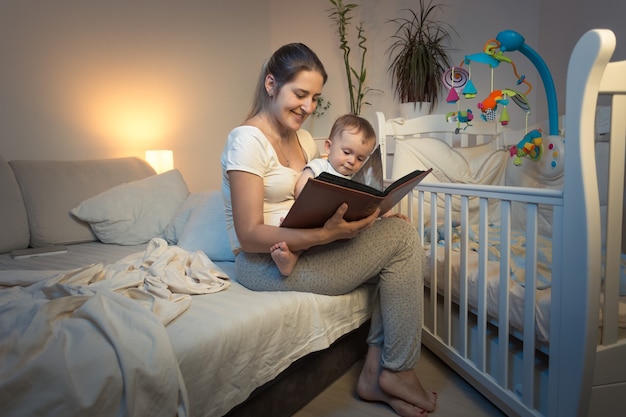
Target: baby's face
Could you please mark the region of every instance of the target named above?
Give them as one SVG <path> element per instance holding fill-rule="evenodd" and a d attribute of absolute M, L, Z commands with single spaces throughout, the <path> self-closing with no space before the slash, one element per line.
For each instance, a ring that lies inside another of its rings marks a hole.
<path fill-rule="evenodd" d="M 355 130 L 344 130 L 339 137 L 332 138 L 330 143 L 327 142 L 328 150 L 328 160 L 335 170 L 343 175 L 351 176 L 358 171 L 374 149 L 375 145 L 375 140 L 365 141 L 362 133 Z"/>

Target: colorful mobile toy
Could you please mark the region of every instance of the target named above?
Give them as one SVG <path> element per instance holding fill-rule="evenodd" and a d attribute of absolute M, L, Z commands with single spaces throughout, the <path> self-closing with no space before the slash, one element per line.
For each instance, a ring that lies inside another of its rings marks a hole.
<path fill-rule="evenodd" d="M 541 77 L 545 88 L 548 103 L 549 119 L 549 146 L 553 159 L 550 164 L 551 168 L 557 168 L 562 152 L 562 138 L 558 137 L 558 113 L 554 83 L 546 64 L 534 50 L 525 44 L 524 38 L 517 32 L 507 30 L 499 33 L 495 39 L 491 39 L 484 45 L 483 52 L 466 56 L 460 65 L 448 69 L 442 76 L 442 82 L 449 91 L 446 102 L 457 105 L 457 110 L 446 114 L 447 120 L 457 122 L 457 134 L 461 129 L 461 123 L 465 123 L 465 129 L 474 117 L 469 109 L 465 112 L 460 110 L 460 98 L 474 99 L 479 95 L 471 78 L 471 63 L 487 64 L 491 71 L 491 88 L 489 94 L 477 104 L 482 119 L 488 121 L 496 121 L 505 126 L 510 120 L 507 106 L 511 100 L 525 113 L 527 130 L 530 107 L 527 96 L 533 88 L 524 75 L 520 75 L 512 59 L 507 56 L 506 52 L 518 51 L 527 57 L 534 65 Z M 519 143 L 510 149 L 515 165 L 521 165 L 524 156 L 537 162 L 541 159 L 543 147 L 546 143 L 540 130 L 533 130 L 526 133 Z M 494 89 L 494 71 L 502 63 L 510 64 L 515 76 L 515 88 Z M 525 92 L 518 91 L 519 86 L 525 86 Z M 462 66 L 467 65 L 467 70 Z"/>
<path fill-rule="evenodd" d="M 461 66 L 449 68 L 442 76 L 443 84 L 450 90 L 446 102 L 451 103 L 458 103 L 460 98 L 459 91 L 466 98 L 473 98 L 477 97 L 477 91 L 471 79 L 470 72 L 462 67 L 465 63 L 471 68 L 471 61 L 488 64 L 491 69 L 491 90 L 488 96 L 477 105 L 481 112 L 482 119 L 488 121 L 496 121 L 498 106 L 502 106 L 499 122 L 503 125 L 509 124 L 509 116 L 507 108 L 510 99 L 526 112 L 527 118 L 531 108 L 526 97 L 532 89 L 532 85 L 527 81 L 525 75 L 519 75 L 514 62 L 503 53 L 500 42 L 496 39 L 492 39 L 485 44 L 483 52 L 466 56 Z M 526 84 L 527 88 L 523 93 L 511 88 L 493 89 L 493 71 L 503 62 L 510 64 L 516 77 L 516 85 Z"/>
<path fill-rule="evenodd" d="M 519 166 L 521 165 L 523 157 L 527 157 L 532 160 L 536 161 L 540 159 L 542 154 L 542 133 L 540 129 L 533 129 L 524 136 L 518 144 L 510 148 L 510 153 L 513 158 L 514 156 L 514 165 Z"/>

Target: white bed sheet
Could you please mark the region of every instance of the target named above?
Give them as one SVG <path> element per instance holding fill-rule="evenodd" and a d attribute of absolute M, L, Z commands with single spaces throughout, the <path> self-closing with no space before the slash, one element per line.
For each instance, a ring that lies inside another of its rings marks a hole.
<path fill-rule="evenodd" d="M 221 416 L 246 399 L 254 389 L 275 377 L 293 362 L 309 353 L 326 348 L 339 337 L 360 326 L 370 318 L 370 299 L 374 291 L 374 286 L 364 286 L 349 294 L 335 297 L 293 292 L 253 292 L 237 283 L 232 262 L 215 263 L 232 277 L 232 283 L 226 290 L 213 294 L 193 295 L 191 306 L 181 315 L 164 328 L 175 356 L 189 401 L 188 416 Z M 59 271 L 105 260 L 112 262 L 144 247 L 124 247 L 94 243 L 68 245 L 68 254 L 18 260 L 12 260 L 8 254 L 0 255 L 0 271 L 15 268 L 16 263 L 24 269 L 30 268 L 41 272 L 19 272 L 20 279 L 48 276 L 50 269 Z M 102 368 L 105 361 L 98 360 L 98 350 L 84 343 L 78 343 L 77 336 L 68 338 L 74 351 L 85 356 L 86 375 L 91 370 L 93 375 L 109 375 Z M 92 400 L 100 394 L 109 395 L 119 389 L 112 378 L 112 384 L 94 385 L 81 395 L 88 395 Z M 60 395 L 59 401 L 63 401 L 68 388 L 48 381 L 47 395 Z M 49 362 L 41 364 L 43 375 L 54 375 L 54 368 L 60 364 Z M 36 402 L 41 393 L 33 390 L 24 394 L 23 398 Z M 132 352 L 136 345 L 134 340 L 125 338 L 124 347 Z M 109 361 L 112 353 L 108 347 L 105 352 Z M 134 352 L 140 355 L 146 352 Z"/>
<path fill-rule="evenodd" d="M 47 271 L 56 270 L 58 271 L 79 268 L 91 264 L 98 263 L 107 264 L 112 263 L 128 255 L 145 250 L 146 244 L 131 246 L 127 246 L 112 244 L 104 244 L 100 242 L 87 242 L 70 245 L 66 245 L 67 253 L 61 253 L 52 255 L 17 259 L 13 259 L 9 253 L 0 254 L 0 270 L 28 270 Z"/>
<path fill-rule="evenodd" d="M 194 386 L 187 385 L 192 416 L 221 416 L 246 399 L 255 388 L 271 380 L 293 362 L 309 353 L 327 348 L 335 340 L 364 323 L 370 316 L 369 300 L 373 293 L 373 286 L 364 286 L 349 294 L 338 296 L 324 296 L 307 293 L 285 292 L 254 292 L 233 281 L 230 288 L 214 297 L 208 296 L 196 296 L 185 316 L 169 325 L 167 330 L 170 335 L 185 381 L 193 381 Z M 234 263 L 218 261 L 217 265 L 234 277 Z"/>

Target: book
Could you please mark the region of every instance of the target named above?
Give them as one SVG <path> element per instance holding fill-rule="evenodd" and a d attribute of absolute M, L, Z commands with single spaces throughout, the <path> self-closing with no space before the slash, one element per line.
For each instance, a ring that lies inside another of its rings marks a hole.
<path fill-rule="evenodd" d="M 67 247 L 59 245 L 54 246 L 40 247 L 34 248 L 30 248 L 15 250 L 11 251 L 11 256 L 15 259 L 29 258 L 31 257 L 46 256 L 67 253 Z"/>
<path fill-rule="evenodd" d="M 296 200 L 282 222 L 280 227 L 299 228 L 311 228 L 322 227 L 327 220 L 333 215 L 341 204 L 348 203 L 348 209 L 343 218 L 348 221 L 359 220 L 368 216 L 379 207 L 381 215 L 392 209 L 395 205 L 432 171 L 432 167 L 426 171 L 418 170 L 409 173 L 395 181 L 387 187 L 383 189 L 382 169 L 375 173 L 378 162 L 374 159 L 373 165 L 366 162 L 359 172 L 365 169 L 366 175 L 353 176 L 351 180 L 325 172 L 314 178 L 309 179 Z M 355 178 L 367 179 L 370 174 L 374 174 L 374 178 L 369 178 L 370 185 L 355 180 Z M 376 158 L 376 152 L 369 158 Z"/>

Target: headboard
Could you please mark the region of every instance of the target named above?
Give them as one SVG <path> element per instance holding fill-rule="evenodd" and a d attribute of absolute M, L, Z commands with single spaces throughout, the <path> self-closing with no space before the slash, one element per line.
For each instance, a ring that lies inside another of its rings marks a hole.
<path fill-rule="evenodd" d="M 497 123 L 474 120 L 469 124 L 449 122 L 444 114 L 434 114 L 411 119 L 397 118 L 387 120 L 382 112 L 376 112 L 376 124 L 378 139 L 383 160 L 383 170 L 387 178 L 391 178 L 392 174 L 391 166 L 395 152 L 395 139 L 422 138 L 426 135 L 418 132 L 428 132 L 427 137 L 438 139 L 446 143 L 451 147 L 457 149 L 471 148 L 480 145 L 490 144 L 495 148 L 503 149 L 507 144 L 506 132 L 511 131 Z"/>
<path fill-rule="evenodd" d="M 562 188 L 562 151 L 556 151 L 558 165 L 556 170 L 549 166 L 555 156 L 551 152 L 549 158 L 545 155 L 538 161 L 522 158 L 521 163 L 511 156 L 511 145 L 517 145 L 527 132 L 537 128 L 547 131 L 542 124 L 522 130 L 513 130 L 494 121 L 473 120 L 467 124 L 447 120 L 444 114 L 427 115 L 406 120 L 401 118 L 387 120 L 382 112 L 376 112 L 378 135 L 386 178 L 398 178 L 412 170 L 433 168 L 432 172 L 422 183 L 453 183 L 474 186 L 503 186 L 545 188 Z M 545 233 L 551 231 L 552 213 L 540 208 L 540 230 Z M 471 198 L 469 202 L 470 208 L 470 220 L 475 221 L 478 214 L 478 199 Z M 498 221 L 497 202 L 490 201 L 490 220 Z M 438 212 L 442 212 L 444 204 L 443 195 L 437 195 Z M 460 199 L 453 198 L 452 203 L 454 212 L 460 210 Z M 416 204 L 408 207 L 399 207 L 402 212 L 416 210 Z M 562 149 L 562 137 L 555 137 L 561 143 L 555 150 Z M 513 209 L 523 211 L 523 207 L 516 203 Z M 524 226 L 522 221 L 514 225 L 521 230 Z M 544 137 L 544 145 L 552 139 Z M 429 203 L 425 202 L 425 208 L 431 207 Z"/>
<path fill-rule="evenodd" d="M 546 151 L 539 161 L 524 159 L 518 167 L 510 154 L 510 147 L 518 143 L 527 131 L 537 128 L 547 132 L 547 120 L 522 130 L 513 130 L 496 122 L 489 122 L 474 119 L 467 125 L 448 121 L 445 114 L 427 115 L 410 119 L 396 118 L 386 119 L 382 112 L 376 112 L 376 125 L 385 175 L 387 179 L 398 178 L 411 170 L 433 168 L 433 172 L 423 181 L 444 183 L 449 182 L 475 185 L 497 185 L 539 188 L 563 188 L 564 143 L 561 137 L 543 137 L 545 150 L 554 141 L 559 141 L 553 149 Z M 608 145 L 610 109 L 599 105 L 596 111 L 599 121 L 595 133 L 597 167 L 600 186 L 600 200 L 604 226 L 606 215 Z M 540 208 L 540 231 L 550 230 L 552 213 Z M 559 118 L 560 127 L 564 125 L 565 115 Z M 437 206 L 444 206 L 442 201 Z M 551 167 L 554 162 L 557 168 Z"/>

